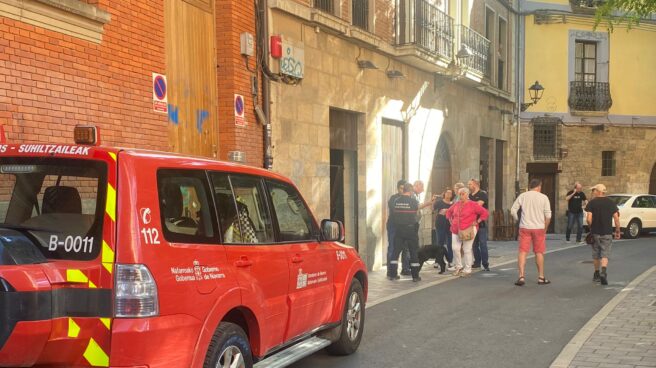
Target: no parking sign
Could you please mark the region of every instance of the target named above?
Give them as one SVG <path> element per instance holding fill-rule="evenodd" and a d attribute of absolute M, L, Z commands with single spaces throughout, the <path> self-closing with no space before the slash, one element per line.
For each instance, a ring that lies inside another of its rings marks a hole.
<path fill-rule="evenodd" d="M 168 113 L 167 83 L 165 75 L 160 74 L 156 73 L 152 73 L 153 97 L 153 111 L 163 113 Z"/>
<path fill-rule="evenodd" d="M 242 95 L 235 94 L 234 97 L 234 105 L 235 121 L 235 125 L 238 126 L 242 126 L 242 127 L 246 126 L 246 123 L 244 115 L 245 109 L 245 104 L 244 99 Z"/>

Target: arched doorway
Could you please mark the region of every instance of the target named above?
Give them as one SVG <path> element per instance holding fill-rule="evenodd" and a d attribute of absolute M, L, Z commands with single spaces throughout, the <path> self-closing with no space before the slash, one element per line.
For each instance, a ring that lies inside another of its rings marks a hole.
<path fill-rule="evenodd" d="M 656 196 L 656 162 L 653 167 L 651 172 L 649 190 L 649 194 L 655 194 Z"/>
<path fill-rule="evenodd" d="M 452 177 L 452 170 L 450 156 L 451 158 L 447 140 L 441 137 L 436 148 L 433 164 L 433 168 L 431 176 L 431 192 L 435 194 L 439 194 L 443 192 L 445 188 L 453 186 Z"/>

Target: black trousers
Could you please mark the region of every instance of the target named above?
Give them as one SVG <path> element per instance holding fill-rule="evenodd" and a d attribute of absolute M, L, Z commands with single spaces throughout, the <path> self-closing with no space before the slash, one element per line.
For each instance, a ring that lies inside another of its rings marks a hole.
<path fill-rule="evenodd" d="M 388 276 L 394 277 L 398 275 L 398 259 L 401 252 L 407 250 L 410 255 L 410 269 L 413 278 L 418 278 L 420 266 L 418 256 L 419 242 L 417 229 L 415 225 L 406 225 L 404 226 L 396 226 L 395 230 L 394 247 L 394 251 L 390 262 L 388 262 Z"/>

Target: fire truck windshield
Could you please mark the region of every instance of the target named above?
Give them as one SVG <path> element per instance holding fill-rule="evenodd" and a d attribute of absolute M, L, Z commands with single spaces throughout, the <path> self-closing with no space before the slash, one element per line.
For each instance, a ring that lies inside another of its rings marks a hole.
<path fill-rule="evenodd" d="M 105 210 L 106 184 L 107 168 L 105 163 L 100 161 L 48 158 L 2 158 L 0 162 L 0 227 L 23 230 L 31 235 L 31 239 L 38 247 L 41 253 L 49 259 L 86 260 L 95 259 L 100 251 L 102 239 L 102 228 Z"/>

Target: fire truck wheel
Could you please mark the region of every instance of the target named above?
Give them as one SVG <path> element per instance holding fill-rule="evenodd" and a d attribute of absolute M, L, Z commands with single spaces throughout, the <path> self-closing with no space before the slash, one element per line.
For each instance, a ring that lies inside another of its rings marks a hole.
<path fill-rule="evenodd" d="M 226 322 L 221 322 L 210 342 L 208 351 L 203 368 L 222 368 L 226 367 L 247 368 L 252 368 L 253 365 L 252 354 L 248 338 L 242 328 L 235 324 Z"/>
<path fill-rule="evenodd" d="M 349 355 L 356 351 L 359 346 L 363 333 L 365 317 L 365 309 L 363 288 L 359 280 L 353 278 L 345 303 L 341 327 L 341 332 L 339 338 L 331 345 L 327 349 L 329 353 L 336 355 Z"/>

